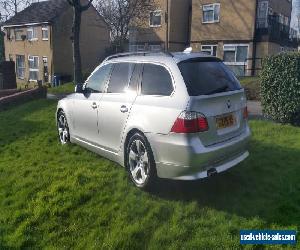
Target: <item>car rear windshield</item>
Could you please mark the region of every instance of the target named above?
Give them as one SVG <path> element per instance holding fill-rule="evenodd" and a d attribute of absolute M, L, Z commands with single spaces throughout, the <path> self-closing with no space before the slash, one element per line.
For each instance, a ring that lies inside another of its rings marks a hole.
<path fill-rule="evenodd" d="M 181 62 L 178 65 L 187 87 L 188 92 L 190 96 L 209 95 L 225 92 L 239 90 L 242 88 L 239 82 L 232 71 L 225 66 L 219 59 L 215 58 L 208 58 L 204 59 L 200 58 L 201 59 L 194 59 Z"/>

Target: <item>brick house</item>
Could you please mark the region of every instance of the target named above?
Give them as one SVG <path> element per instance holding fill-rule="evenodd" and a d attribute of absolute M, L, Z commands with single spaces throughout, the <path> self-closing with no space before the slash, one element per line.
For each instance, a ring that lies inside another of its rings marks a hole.
<path fill-rule="evenodd" d="M 6 36 L 4 40 L 6 60 L 11 60 L 16 62 L 16 69 L 17 81 L 22 82 L 36 81 L 51 82 L 54 75 L 59 75 L 69 77 L 73 75 L 72 31 L 73 10 L 66 0 L 52 0 L 48 1 L 34 3 L 4 23 L 3 25 Z M 107 25 L 92 5 L 89 9 L 82 14 L 81 35 L 80 45 L 81 45 L 82 66 L 83 72 L 89 72 L 93 70 L 96 65 L 100 63 L 105 56 L 105 50 L 109 47 L 110 39 L 110 33 Z"/>
<path fill-rule="evenodd" d="M 182 50 L 189 44 L 191 8 L 191 0 L 154 0 L 154 7 L 152 11 L 150 11 L 148 20 L 143 20 L 142 25 L 140 23 L 138 26 L 132 25 L 129 38 L 129 50 L 134 51 L 150 50 L 155 51 L 163 50 L 178 51 Z"/>
<path fill-rule="evenodd" d="M 292 0 L 155 0 L 155 9 L 149 13 L 149 20 L 146 20 L 144 26 L 135 27 L 130 34 L 130 50 L 134 51 L 145 50 L 161 50 L 178 51 L 190 46 L 196 51 L 201 51 L 218 57 L 224 60 L 227 65 L 238 75 L 250 75 L 258 72 L 261 67 L 261 58 L 270 55 L 297 48 L 297 43 L 290 38 L 294 31 L 290 29 L 292 6 Z"/>

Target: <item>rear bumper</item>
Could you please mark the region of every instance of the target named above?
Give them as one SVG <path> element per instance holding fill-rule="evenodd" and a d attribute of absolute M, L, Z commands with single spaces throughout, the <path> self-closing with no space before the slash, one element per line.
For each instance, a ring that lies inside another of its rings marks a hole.
<path fill-rule="evenodd" d="M 251 133 L 249 127 L 239 136 L 222 143 L 207 147 L 203 146 L 198 136 L 192 135 L 173 134 L 167 135 L 154 135 L 152 134 L 147 136 L 152 147 L 156 164 L 158 177 L 163 178 L 183 180 L 194 180 L 208 177 L 208 170 L 214 169 L 218 173 L 225 171 L 238 164 L 249 156 L 248 150 L 248 146 Z"/>

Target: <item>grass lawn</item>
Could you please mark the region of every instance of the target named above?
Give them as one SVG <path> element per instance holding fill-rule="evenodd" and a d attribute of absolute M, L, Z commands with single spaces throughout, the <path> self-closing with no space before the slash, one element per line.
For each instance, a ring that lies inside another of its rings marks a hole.
<path fill-rule="evenodd" d="M 73 82 L 69 83 L 66 83 L 58 87 L 52 87 L 48 88 L 48 93 L 55 94 L 67 94 L 74 93 L 75 89 L 75 86 Z"/>
<path fill-rule="evenodd" d="M 256 76 L 254 77 L 243 77 L 239 78 L 240 82 L 241 82 L 242 86 L 247 87 L 254 87 L 259 88 L 260 86 L 259 79 L 260 78 Z"/>
<path fill-rule="evenodd" d="M 258 101 L 261 99 L 260 94 L 261 85 L 260 87 L 260 81 L 259 77 L 241 77 L 243 78 L 239 78 L 239 80 L 241 84 L 245 89 L 246 91 L 247 99 L 250 100 Z"/>
<path fill-rule="evenodd" d="M 250 149 L 251 155 L 248 160 L 228 172 L 207 180 L 192 182 L 160 181 L 155 191 L 148 193 L 138 190 L 128 181 L 126 173 L 123 168 L 84 149 L 74 145 L 62 146 L 57 141 L 54 117 L 56 102 L 45 100 L 39 100 L 22 105 L 0 113 L 0 249 L 13 248 L 47 248 L 60 249 L 64 248 L 97 249 L 166 249 L 197 249 L 201 248 L 212 249 L 239 249 L 239 229 L 300 229 L 300 128 L 261 121 L 251 121 L 253 136 Z M 280 245 L 271 249 L 280 249 Z"/>

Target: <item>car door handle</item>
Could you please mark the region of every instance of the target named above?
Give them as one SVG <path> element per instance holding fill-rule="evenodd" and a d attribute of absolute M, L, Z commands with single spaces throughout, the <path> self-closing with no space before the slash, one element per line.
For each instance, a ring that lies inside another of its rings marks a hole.
<path fill-rule="evenodd" d="M 123 114 L 124 113 L 128 112 L 128 108 L 124 105 L 122 106 L 121 106 L 120 110 Z"/>
<path fill-rule="evenodd" d="M 94 109 L 98 109 L 96 108 L 98 107 L 96 103 L 93 103 L 91 107 Z"/>

